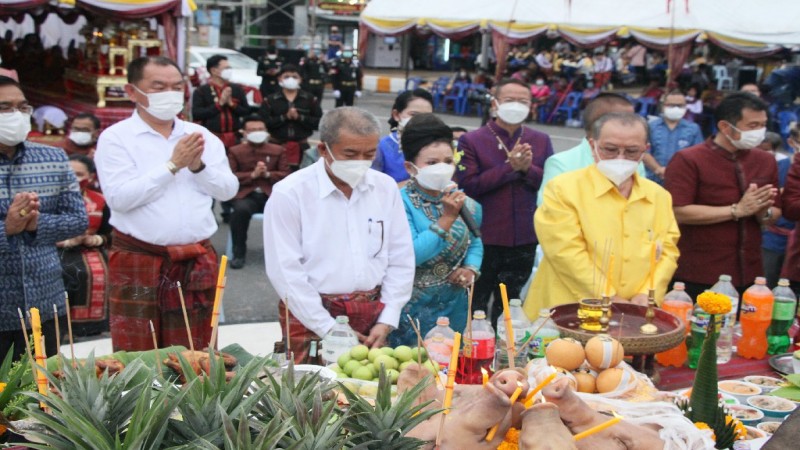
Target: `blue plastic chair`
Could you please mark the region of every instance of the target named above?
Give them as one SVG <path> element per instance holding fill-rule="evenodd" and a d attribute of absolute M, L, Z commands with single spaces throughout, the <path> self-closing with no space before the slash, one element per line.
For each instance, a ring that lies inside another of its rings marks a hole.
<path fill-rule="evenodd" d="M 442 105 L 445 110 L 447 109 L 448 101 L 453 101 L 453 113 L 460 115 L 464 115 L 465 113 L 467 101 L 467 92 L 469 87 L 469 83 L 455 83 L 452 87 L 450 93 L 444 96 Z"/>
<path fill-rule="evenodd" d="M 656 105 L 656 100 L 652 98 L 648 97 L 639 97 L 634 102 L 634 108 L 636 113 L 645 118 L 651 115 Z"/>
<path fill-rule="evenodd" d="M 418 77 L 411 77 L 406 80 L 405 87 L 403 90 L 398 91 L 398 95 L 403 93 L 403 92 L 416 89 L 420 86 L 422 82 L 422 78 Z"/>
<path fill-rule="evenodd" d="M 538 106 L 538 110 L 537 119 L 538 123 L 545 123 L 547 120 L 557 101 L 557 95 L 552 91 L 547 100 Z"/>
<path fill-rule="evenodd" d="M 474 92 L 486 92 L 487 90 L 485 85 L 481 83 L 471 83 L 467 92 L 467 99 L 465 107 L 465 114 L 471 113 L 474 104 L 478 118 L 483 116 L 483 102 L 469 102 L 469 96 Z"/>
<path fill-rule="evenodd" d="M 433 99 L 433 106 L 434 110 L 439 110 L 446 92 L 448 81 L 447 79 L 443 80 L 439 79 L 432 84 L 431 92 Z"/>
<path fill-rule="evenodd" d="M 583 96 L 582 92 L 570 92 L 560 106 L 556 109 L 555 113 L 550 121 L 560 118 L 564 118 L 566 122 L 580 117 L 580 104 Z"/>

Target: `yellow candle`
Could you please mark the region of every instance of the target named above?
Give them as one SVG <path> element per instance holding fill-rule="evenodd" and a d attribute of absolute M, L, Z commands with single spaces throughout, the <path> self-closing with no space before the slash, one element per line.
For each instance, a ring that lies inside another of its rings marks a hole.
<path fill-rule="evenodd" d="M 547 377 L 532 390 L 528 393 L 525 399 L 525 407 L 530 408 L 533 403 L 533 399 L 535 395 L 554 380 L 558 374 L 555 371 Z"/>
<path fill-rule="evenodd" d="M 212 328 L 216 328 L 218 326 L 219 316 L 219 310 L 224 287 L 225 276 L 228 258 L 225 254 L 221 258 L 216 289 L 215 298 L 212 311 Z"/>
<path fill-rule="evenodd" d="M 488 372 L 485 368 L 481 368 L 482 376 L 482 385 L 487 385 L 489 378 Z"/>
<path fill-rule="evenodd" d="M 518 380 L 517 385 L 518 385 L 516 389 L 512 394 L 510 398 L 510 402 L 512 406 L 516 402 L 522 391 L 522 385 Z M 488 443 L 493 439 L 500 426 L 500 421 L 493 426 L 487 434 L 485 439 Z"/>
<path fill-rule="evenodd" d="M 514 352 L 514 338 L 513 329 L 508 296 L 506 286 L 503 282 L 499 284 L 501 294 L 506 330 L 506 336 L 507 350 L 509 362 L 509 367 L 515 368 Z"/>
<path fill-rule="evenodd" d="M 520 382 L 516 382 L 518 386 L 510 398 L 510 403 L 513 405 L 517 400 L 521 394 L 522 392 L 522 386 Z"/>
<path fill-rule="evenodd" d="M 656 243 L 652 241 L 651 246 L 650 257 L 649 276 L 648 281 L 649 279 L 649 289 L 654 289 L 654 275 L 656 264 Z"/>
<path fill-rule="evenodd" d="M 622 417 L 614 413 L 615 417 L 605 422 L 587 430 L 577 434 L 573 436 L 574 442 L 606 429 L 621 421 Z"/>
<path fill-rule="evenodd" d="M 36 381 L 39 393 L 45 397 L 47 394 L 47 379 L 43 370 L 39 367 L 45 367 L 46 359 L 44 352 L 42 340 L 42 330 L 40 314 L 38 308 L 31 308 L 30 311 L 31 319 L 30 317 L 34 346 L 34 352 L 37 365 L 36 372 Z M 42 407 L 45 407 L 42 402 Z"/>
<path fill-rule="evenodd" d="M 607 269 L 606 276 L 605 296 L 610 297 L 612 281 L 613 273 L 614 260 L 614 256 L 612 253 L 609 258 L 609 264 Z"/>
<path fill-rule="evenodd" d="M 453 344 L 450 363 L 448 367 L 448 375 L 445 396 L 443 406 L 444 411 L 443 414 L 448 414 L 450 411 L 456 374 L 458 365 L 458 357 L 461 339 L 461 334 L 457 332 L 454 333 Z"/>

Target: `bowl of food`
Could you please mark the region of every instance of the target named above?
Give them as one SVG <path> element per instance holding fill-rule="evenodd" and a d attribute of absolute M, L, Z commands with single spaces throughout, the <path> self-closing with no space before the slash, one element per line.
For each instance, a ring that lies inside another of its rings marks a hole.
<path fill-rule="evenodd" d="M 772 421 L 765 421 L 758 424 L 757 427 L 760 430 L 770 435 L 774 433 L 782 424 L 782 422 Z"/>
<path fill-rule="evenodd" d="M 323 379 L 329 382 L 334 381 L 337 377 L 336 372 L 326 367 L 317 365 L 307 364 L 294 364 L 294 371 L 296 379 L 303 377 L 304 375 L 316 373 Z"/>
<path fill-rule="evenodd" d="M 780 387 L 785 382 L 781 379 L 767 376 L 755 375 L 751 376 L 744 377 L 744 381 L 758 386 L 762 389 L 762 394 L 768 393 Z"/>
<path fill-rule="evenodd" d="M 728 414 L 735 418 L 740 420 L 745 425 L 750 425 L 754 426 L 765 417 L 764 413 L 755 407 L 744 405 L 731 405 L 727 407 Z"/>
<path fill-rule="evenodd" d="M 753 426 L 744 425 L 747 432 L 746 436 L 743 440 L 753 440 L 767 437 L 767 433 Z"/>
<path fill-rule="evenodd" d="M 778 397 L 763 395 L 756 395 L 747 399 L 747 404 L 756 408 L 762 411 L 766 417 L 783 419 L 790 414 L 797 408 L 797 404 L 789 400 Z"/>
<path fill-rule="evenodd" d="M 726 380 L 718 383 L 718 388 L 720 392 L 730 395 L 736 398 L 740 403 L 744 404 L 747 398 L 754 395 L 758 395 L 762 393 L 762 389 L 757 385 L 743 381 L 733 380 Z"/>
<path fill-rule="evenodd" d="M 739 400 L 733 396 L 722 392 L 718 392 L 718 401 L 722 402 L 725 405 L 736 405 L 740 404 Z M 677 390 L 676 393 L 677 395 L 682 396 L 688 400 L 691 396 L 692 388 Z"/>

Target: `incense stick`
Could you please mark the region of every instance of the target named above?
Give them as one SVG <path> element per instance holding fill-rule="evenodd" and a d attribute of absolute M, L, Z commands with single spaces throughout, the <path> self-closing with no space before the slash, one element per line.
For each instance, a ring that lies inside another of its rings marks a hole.
<path fill-rule="evenodd" d="M 418 323 L 415 323 L 414 319 L 408 314 L 406 315 L 418 339 L 419 347 L 423 349 L 428 356 L 429 360 L 431 354 L 428 350 L 422 338 Z M 434 374 L 434 378 L 436 379 L 438 384 L 443 386 L 440 378 L 438 374 Z M 421 352 L 418 351 L 418 363 L 422 368 L 421 357 Z"/>
<path fill-rule="evenodd" d="M 31 351 L 29 338 L 27 332 L 27 327 L 21 308 L 18 308 L 18 310 L 21 326 L 22 331 L 25 342 L 27 355 L 31 364 L 32 374 L 35 380 L 36 374 L 36 364 Z"/>
<path fill-rule="evenodd" d="M 189 320 L 186 308 L 185 301 L 182 289 L 181 283 L 179 281 L 176 283 L 180 299 L 183 316 L 187 333 L 187 337 L 189 342 L 189 346 L 192 353 L 192 357 L 195 358 L 194 351 L 195 351 L 191 331 Z"/>
<path fill-rule="evenodd" d="M 70 347 L 71 357 L 73 369 L 77 367 L 77 364 L 75 358 L 74 344 L 73 337 L 71 317 L 70 306 L 69 294 L 65 290 L 65 305 L 67 317 L 68 336 Z"/>
<path fill-rule="evenodd" d="M 158 345 L 157 338 L 154 326 L 152 320 L 150 320 L 149 323 L 152 339 L 153 341 L 156 365 L 159 376 L 163 376 L 163 371 L 162 371 Z"/>
<path fill-rule="evenodd" d="M 472 348 L 473 344 L 472 337 L 472 306 L 474 291 L 474 283 L 470 285 L 468 292 L 468 311 L 467 321 L 464 339 L 464 356 L 470 358 L 471 358 L 472 354 Z"/>
<path fill-rule="evenodd" d="M 288 302 L 288 296 L 284 300 L 283 299 L 286 313 L 285 316 L 285 330 L 286 334 L 285 347 L 285 358 L 288 363 L 290 356 L 290 322 Z"/>
<path fill-rule="evenodd" d="M 55 329 L 56 336 L 57 362 L 57 369 L 61 371 L 62 363 L 62 355 L 60 349 L 61 344 L 60 341 L 60 327 L 58 317 L 57 309 L 57 305 L 53 304 L 54 315 Z"/>
<path fill-rule="evenodd" d="M 591 292 L 592 298 L 596 298 L 596 287 L 597 265 L 597 240 L 594 240 L 594 251 L 592 259 L 593 265 L 593 273 L 592 288 Z"/>

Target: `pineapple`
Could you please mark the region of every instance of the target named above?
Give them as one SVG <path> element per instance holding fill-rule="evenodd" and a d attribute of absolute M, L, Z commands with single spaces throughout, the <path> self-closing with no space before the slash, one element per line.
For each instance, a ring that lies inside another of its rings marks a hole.
<path fill-rule="evenodd" d="M 18 361 L 14 362 L 12 357 L 13 353 L 13 346 L 0 365 L 0 416 L 4 422 L 0 422 L 0 442 L 3 442 L 5 429 L 12 424 L 6 422 L 21 419 L 28 404 L 33 402 L 32 398 L 21 394 L 26 391 L 35 391 L 36 389 L 31 372 L 31 366 L 28 358 L 25 354 Z"/>
<path fill-rule="evenodd" d="M 95 370 L 94 358 L 91 354 L 86 364 L 73 369 L 69 363 L 63 367 L 64 379 L 60 380 L 47 373 L 48 377 L 62 396 L 54 395 L 43 396 L 36 392 L 28 393 L 32 398 L 45 404 L 49 412 L 42 412 L 37 405 L 29 405 L 28 415 L 43 425 L 46 431 L 31 431 L 25 436 L 47 445 L 27 444 L 32 449 L 104 449 L 148 450 L 161 448 L 168 422 L 168 417 L 182 400 L 185 394 L 170 387 L 156 391 L 151 387 L 155 375 L 139 360 L 135 360 L 122 372 L 112 377 L 105 373 L 98 379 Z M 144 374 L 146 381 L 136 383 L 133 378 Z"/>
<path fill-rule="evenodd" d="M 216 357 L 210 357 L 210 373 L 202 376 L 196 375 L 184 357 L 179 355 L 181 367 L 188 384 L 182 388 L 186 395 L 178 408 L 182 420 L 171 419 L 169 427 L 169 440 L 171 445 L 181 445 L 204 442 L 210 444 L 215 448 L 222 447 L 225 439 L 224 426 L 224 418 L 249 416 L 255 405 L 267 392 L 265 388 L 257 389 L 253 388 L 257 375 L 267 363 L 266 358 L 254 358 L 246 365 L 238 369 L 230 381 L 226 381 L 226 373 L 222 360 Z"/>
<path fill-rule="evenodd" d="M 427 444 L 425 441 L 405 436 L 413 428 L 443 410 L 435 410 L 423 411 L 432 401 L 417 405 L 415 404 L 419 396 L 431 381 L 429 376 L 411 389 L 401 393 L 393 405 L 391 399 L 391 384 L 382 365 L 379 377 L 378 391 L 374 407 L 367 401 L 343 386 L 344 392 L 350 404 L 350 415 L 346 418 L 345 428 L 354 435 L 353 442 L 371 450 L 410 450 L 420 448 Z"/>

